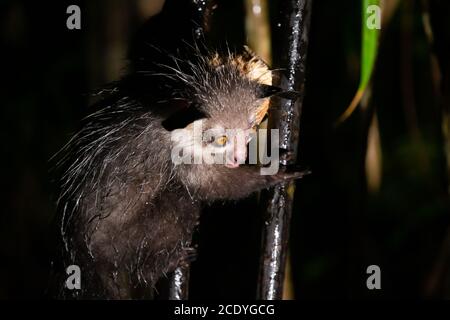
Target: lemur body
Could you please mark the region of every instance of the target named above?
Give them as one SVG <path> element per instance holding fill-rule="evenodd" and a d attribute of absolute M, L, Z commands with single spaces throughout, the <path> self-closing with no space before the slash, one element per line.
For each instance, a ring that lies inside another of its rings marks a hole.
<path fill-rule="evenodd" d="M 248 137 L 267 113 L 270 94 L 277 91 L 271 86 L 271 72 L 263 62 L 247 50 L 241 54 L 202 53 L 198 48 L 192 48 L 194 59 L 179 58 L 172 55 L 163 63 L 143 62 L 120 81 L 110 86 L 94 112 L 84 120 L 82 127 L 62 151 L 60 162 L 64 170 L 61 180 L 62 187 L 59 202 L 62 214 L 61 230 L 66 256 L 66 265 L 75 264 L 80 266 L 83 278 L 82 289 L 77 296 L 85 298 L 108 298 L 113 299 L 142 297 L 141 293 L 151 291 L 158 280 L 174 270 L 189 252 L 192 236 L 200 214 L 201 206 L 213 201 L 239 199 L 288 179 L 299 178 L 301 173 L 261 175 L 258 166 L 240 165 L 247 154 Z M 187 147 L 194 146 L 227 156 L 226 164 L 174 164 L 171 151 L 180 144 Z M 204 131 L 213 130 L 214 134 L 206 139 L 195 140 L 186 135 L 174 140 L 174 128 L 190 131 L 200 122 Z M 238 136 L 228 133 L 226 129 L 241 129 L 244 135 L 245 144 L 237 144 Z"/>

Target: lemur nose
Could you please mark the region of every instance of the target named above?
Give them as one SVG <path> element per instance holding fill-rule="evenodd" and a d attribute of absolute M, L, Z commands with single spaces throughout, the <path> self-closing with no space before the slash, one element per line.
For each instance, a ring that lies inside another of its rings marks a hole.
<path fill-rule="evenodd" d="M 247 147 L 246 143 L 242 144 L 243 143 L 239 143 L 238 139 L 236 139 L 234 147 L 234 162 L 237 164 L 244 164 L 247 157 Z"/>

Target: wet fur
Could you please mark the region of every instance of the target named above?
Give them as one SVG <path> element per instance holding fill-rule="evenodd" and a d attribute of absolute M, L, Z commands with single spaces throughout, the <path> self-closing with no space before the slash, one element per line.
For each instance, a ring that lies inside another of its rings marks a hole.
<path fill-rule="evenodd" d="M 186 259 L 191 245 L 191 239 L 200 215 L 201 206 L 219 199 L 238 199 L 292 177 L 281 174 L 273 176 L 261 176 L 257 167 L 243 166 L 233 169 L 220 165 L 173 165 L 170 156 L 172 145 L 169 132 L 161 123 L 181 109 L 196 108 L 209 118 L 231 128 L 243 128 L 249 125 L 247 118 L 239 115 L 258 112 L 264 99 L 258 96 L 260 86 L 268 81 L 249 77 L 246 62 L 255 61 L 251 53 L 219 55 L 215 53 L 206 54 L 193 47 L 193 61 L 170 57 L 169 64 L 152 64 L 131 71 L 129 75 L 105 90 L 101 101 L 94 107 L 96 111 L 84 119 L 80 130 L 56 157 L 59 161 L 58 167 L 62 170 L 59 206 L 61 214 L 60 229 L 64 245 L 65 265 L 75 264 L 80 266 L 82 274 L 82 290 L 73 292 L 62 289 L 62 296 L 67 297 L 73 294 L 77 297 L 86 298 L 128 299 L 149 296 L 158 280 L 165 276 Z"/>

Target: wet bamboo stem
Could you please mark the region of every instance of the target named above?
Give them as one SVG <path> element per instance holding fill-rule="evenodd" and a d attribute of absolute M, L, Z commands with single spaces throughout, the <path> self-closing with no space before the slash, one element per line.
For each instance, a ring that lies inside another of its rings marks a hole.
<path fill-rule="evenodd" d="M 169 292 L 169 300 L 187 300 L 189 295 L 189 287 L 190 267 L 185 267 L 179 266 L 174 272 L 171 278 Z"/>
<path fill-rule="evenodd" d="M 262 233 L 262 250 L 257 295 L 258 299 L 274 300 L 282 298 L 284 276 L 288 243 L 290 222 L 291 218 L 295 187 L 295 183 L 284 183 L 270 190 L 267 196 L 267 204 Z M 312 0 L 281 0 L 279 14 L 276 22 L 274 38 L 282 39 L 280 44 L 274 47 L 273 57 L 275 66 L 280 66 L 286 70 L 286 77 L 276 84 L 287 90 L 295 90 L 303 93 L 305 76 L 305 67 Z M 280 104 L 280 113 L 277 119 L 271 119 L 280 130 L 280 147 L 283 152 L 280 157 L 280 164 L 283 166 L 295 163 L 297 156 L 297 148 L 299 135 L 301 110 L 303 102 L 303 95 L 295 101 L 282 100 Z"/>

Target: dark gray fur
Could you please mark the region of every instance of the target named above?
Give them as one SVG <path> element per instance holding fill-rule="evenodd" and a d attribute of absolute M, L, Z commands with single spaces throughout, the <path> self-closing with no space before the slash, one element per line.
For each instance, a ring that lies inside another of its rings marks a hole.
<path fill-rule="evenodd" d="M 260 103 L 256 94 L 259 84 L 244 77 L 238 68 L 228 63 L 218 68 L 208 65 L 208 56 L 191 63 L 174 59 L 172 66 L 161 66 L 165 73 L 143 72 L 142 76 L 160 82 L 175 83 L 173 92 L 161 103 L 141 100 L 139 96 L 122 88 L 120 81 L 102 102 L 98 110 L 86 118 L 80 130 L 60 153 L 60 164 L 64 169 L 59 205 L 61 212 L 61 231 L 66 256 L 65 265 L 75 264 L 80 266 L 82 274 L 82 290 L 76 293 L 76 297 L 117 299 L 122 298 L 137 298 L 150 295 L 157 281 L 172 271 L 185 260 L 191 246 L 191 239 L 200 214 L 201 205 L 220 199 L 238 199 L 287 179 L 300 177 L 301 174 L 262 176 L 256 166 L 241 166 L 233 170 L 222 165 L 173 165 L 170 158 L 171 146 L 170 133 L 160 124 L 164 120 L 160 108 L 170 108 L 175 101 L 181 100 L 200 109 L 207 115 L 209 123 L 219 123 L 230 128 L 240 128 L 248 125 L 248 116 Z M 235 57 L 231 55 L 223 61 L 229 61 Z"/>

